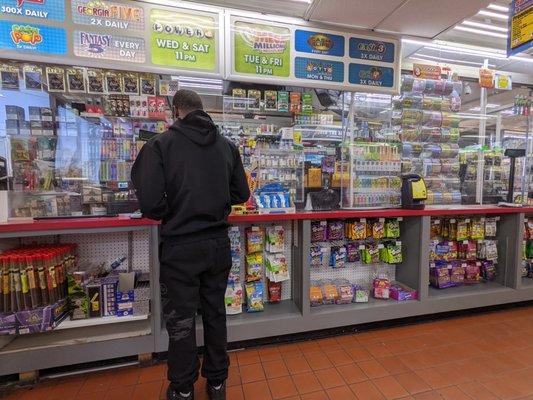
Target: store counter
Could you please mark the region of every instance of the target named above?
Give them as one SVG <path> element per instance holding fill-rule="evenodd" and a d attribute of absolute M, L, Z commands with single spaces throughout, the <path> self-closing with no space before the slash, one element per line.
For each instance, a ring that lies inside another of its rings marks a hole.
<path fill-rule="evenodd" d="M 245 293 L 241 313 L 228 316 L 228 338 L 231 343 L 262 338 L 277 338 L 284 335 L 429 314 L 533 300 L 533 279 L 523 277 L 523 254 L 524 222 L 528 215 L 533 215 L 533 208 L 503 208 L 492 206 L 431 206 L 421 210 L 388 209 L 366 210 L 342 210 L 327 212 L 300 212 L 292 214 L 252 215 L 232 215 L 229 220 L 240 237 L 240 264 L 241 284 L 246 282 L 246 233 L 251 226 L 262 228 L 282 227 L 284 234 L 283 252 L 289 268 L 290 278 L 283 282 L 279 302 L 271 305 L 264 276 L 264 308 L 261 312 L 247 313 Z M 148 274 L 150 281 L 148 312 L 122 317 L 112 316 L 73 321 L 65 320 L 48 333 L 0 336 L 0 376 L 28 371 L 142 354 L 167 351 L 168 339 L 161 316 L 158 258 L 158 222 L 142 218 L 117 217 L 31 221 L 18 220 L 0 224 L 0 248 L 5 249 L 28 243 L 78 243 L 79 259 L 98 261 L 127 257 L 128 269 Z M 435 220 L 484 219 L 497 220 L 497 232 L 492 240 L 497 243 L 498 258 L 496 274 L 491 281 L 481 281 L 477 284 L 438 289 L 429 285 L 431 264 L 430 248 Z M 350 241 L 332 240 L 317 243 L 315 229 L 318 220 L 326 226 L 337 221 L 344 223 L 363 221 L 400 221 L 398 236 L 390 242 L 401 243 L 402 261 L 397 264 L 367 264 L 360 262 L 331 266 L 331 253 L 344 246 L 348 248 Z M 376 299 L 371 293 L 365 302 L 349 302 L 345 304 L 316 304 L 309 294 L 318 282 L 345 280 L 362 283 L 368 288 L 379 274 L 413 289 L 417 297 L 406 301 Z M 327 249 L 322 264 L 313 263 L 311 254 L 318 244 Z M 200 346 L 203 342 L 203 333 L 199 316 L 197 340 Z M 265 261 L 269 255 L 265 249 Z"/>

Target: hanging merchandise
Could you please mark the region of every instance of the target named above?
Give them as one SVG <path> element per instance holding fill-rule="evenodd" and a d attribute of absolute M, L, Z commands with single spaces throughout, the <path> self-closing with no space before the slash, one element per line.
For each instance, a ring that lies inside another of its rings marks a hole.
<path fill-rule="evenodd" d="M 480 87 L 488 89 L 490 89 L 494 88 L 495 82 L 495 74 L 493 70 L 486 68 L 483 67 L 479 69 L 479 83 Z"/>

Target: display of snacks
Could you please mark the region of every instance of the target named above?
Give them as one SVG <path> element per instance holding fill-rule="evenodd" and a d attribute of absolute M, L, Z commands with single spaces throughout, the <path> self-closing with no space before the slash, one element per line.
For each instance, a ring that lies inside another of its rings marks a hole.
<path fill-rule="evenodd" d="M 415 173 L 420 175 L 424 178 L 427 188 L 427 197 L 426 204 L 461 204 L 461 185 L 459 177 L 459 127 L 460 119 L 457 113 L 461 107 L 462 82 L 440 79 L 436 80 L 415 78 L 414 76 L 402 75 L 401 95 L 394 100 L 393 122 L 400 135 L 402 142 L 402 173 Z"/>
<path fill-rule="evenodd" d="M 432 218 L 430 224 L 430 245 L 429 254 L 430 262 L 429 269 L 431 286 L 441 289 L 464 285 L 471 285 L 487 281 L 493 281 L 497 275 L 498 249 L 496 238 L 498 217 L 473 217 L 471 218 Z"/>

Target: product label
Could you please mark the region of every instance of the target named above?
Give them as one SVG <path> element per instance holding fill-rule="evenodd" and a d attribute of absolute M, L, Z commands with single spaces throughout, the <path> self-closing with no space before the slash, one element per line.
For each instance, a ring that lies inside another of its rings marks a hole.
<path fill-rule="evenodd" d="M 77 56 L 99 59 L 114 60 L 128 62 L 144 63 L 146 54 L 145 47 L 145 43 L 143 39 L 139 38 L 97 33 L 82 31 L 74 31 L 74 54 Z"/>
<path fill-rule="evenodd" d="M 67 53 L 67 44 L 65 29 L 38 25 L 22 23 L 16 23 L 5 21 L 0 21 L 0 48 L 5 49 L 18 50 L 46 54 L 56 54 L 61 55 Z"/>
<path fill-rule="evenodd" d="M 234 64 L 235 72 L 239 73 L 257 75 L 279 77 L 288 77 L 290 73 L 290 30 L 287 28 L 243 22 L 236 22 L 234 26 Z"/>
<path fill-rule="evenodd" d="M 510 75 L 503 74 L 497 73 L 495 76 L 495 88 L 499 90 L 512 90 L 512 80 Z"/>
<path fill-rule="evenodd" d="M 395 54 L 395 44 L 390 42 L 360 38 L 352 37 L 349 42 L 350 56 L 351 58 L 391 63 L 394 62 Z"/>
<path fill-rule="evenodd" d="M 514 0 L 511 4 L 510 11 L 509 28 L 508 51 L 509 54 L 514 54 L 526 50 L 529 46 L 533 45 L 533 0 Z"/>
<path fill-rule="evenodd" d="M 441 78 L 442 71 L 440 66 L 435 65 L 419 64 L 415 63 L 413 66 L 413 76 L 417 78 L 426 79 L 431 79 L 436 80 Z"/>
<path fill-rule="evenodd" d="M 394 71 L 392 68 L 359 64 L 352 64 L 349 65 L 349 82 L 352 84 L 356 84 L 366 86 L 381 87 L 392 88 L 394 85 Z"/>
<path fill-rule="evenodd" d="M 54 20 L 63 21 L 65 18 L 65 11 L 64 0 L 2 0 L 0 6 L 0 15 L 5 15 L 23 17 L 35 18 L 47 20 Z"/>
<path fill-rule="evenodd" d="M 152 63 L 160 65 L 173 66 L 188 69 L 196 69 L 208 71 L 217 71 L 217 35 L 218 27 L 215 17 L 197 14 L 172 12 L 161 10 L 152 10 L 150 17 L 151 31 L 151 43 Z"/>
<path fill-rule="evenodd" d="M 300 52 L 333 56 L 344 56 L 345 48 L 345 39 L 343 36 L 311 31 L 297 29 L 295 32 L 295 47 L 296 51 Z"/>
<path fill-rule="evenodd" d="M 295 62 L 295 74 L 296 78 L 329 82 L 344 82 L 344 64 L 341 62 L 308 58 L 296 57 Z"/>
<path fill-rule="evenodd" d="M 72 16 L 72 21 L 76 24 L 90 25 L 105 28 L 113 28 L 123 30 L 143 30 L 145 23 L 144 9 L 141 7 L 118 3 L 111 2 L 100 0 L 72 0 L 71 6 Z"/>

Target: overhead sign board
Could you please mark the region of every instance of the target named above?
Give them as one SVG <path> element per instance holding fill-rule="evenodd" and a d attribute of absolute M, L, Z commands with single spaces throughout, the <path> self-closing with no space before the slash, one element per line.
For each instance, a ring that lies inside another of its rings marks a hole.
<path fill-rule="evenodd" d="M 533 0 L 512 0 L 509 11 L 509 30 L 507 52 L 509 56 L 528 51 L 533 48 Z"/>

